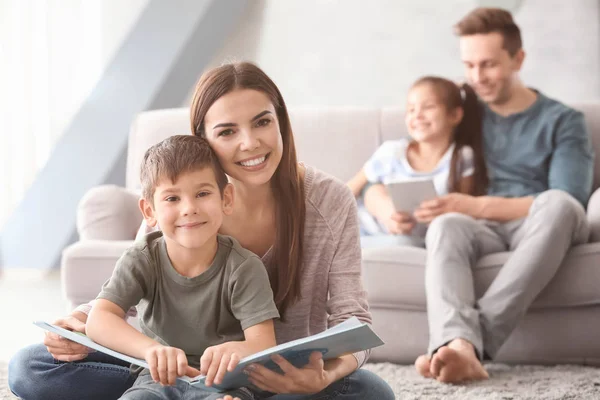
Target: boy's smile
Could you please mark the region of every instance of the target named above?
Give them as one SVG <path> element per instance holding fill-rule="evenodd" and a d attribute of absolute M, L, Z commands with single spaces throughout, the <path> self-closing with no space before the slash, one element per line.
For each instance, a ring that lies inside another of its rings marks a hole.
<path fill-rule="evenodd" d="M 168 176 L 161 179 L 155 189 L 153 197 L 153 206 L 148 205 L 144 211 L 149 225 L 158 225 L 163 233 L 170 254 L 174 252 L 189 250 L 200 250 L 214 247 L 216 240 L 216 235 L 222 225 L 223 217 L 232 201 L 231 193 L 232 189 L 228 184 L 222 197 L 212 168 L 206 167 L 194 171 L 181 173 L 173 182 Z"/>

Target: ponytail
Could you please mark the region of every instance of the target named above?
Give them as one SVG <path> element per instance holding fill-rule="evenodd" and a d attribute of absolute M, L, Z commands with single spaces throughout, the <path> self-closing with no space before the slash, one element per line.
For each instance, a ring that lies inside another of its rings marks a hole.
<path fill-rule="evenodd" d="M 454 139 L 455 145 L 451 160 L 450 170 L 448 183 L 449 191 L 454 192 L 460 191 L 460 183 L 462 179 L 460 166 L 462 162 L 462 150 L 465 146 L 469 146 L 473 152 L 473 167 L 474 171 L 472 177 L 473 182 L 468 194 L 476 196 L 484 195 L 487 191 L 488 181 L 487 170 L 483 153 L 483 136 L 482 132 L 483 116 L 483 111 L 476 94 L 472 88 L 467 84 L 459 85 L 464 113 L 463 118 L 455 130 Z"/>

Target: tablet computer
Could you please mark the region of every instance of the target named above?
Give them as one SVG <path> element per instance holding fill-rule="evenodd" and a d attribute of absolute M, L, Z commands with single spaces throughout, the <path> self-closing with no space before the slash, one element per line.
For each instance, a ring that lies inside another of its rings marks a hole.
<path fill-rule="evenodd" d="M 396 210 L 411 213 L 415 211 L 423 201 L 431 200 L 437 197 L 434 182 L 432 178 L 402 180 L 385 183 Z"/>

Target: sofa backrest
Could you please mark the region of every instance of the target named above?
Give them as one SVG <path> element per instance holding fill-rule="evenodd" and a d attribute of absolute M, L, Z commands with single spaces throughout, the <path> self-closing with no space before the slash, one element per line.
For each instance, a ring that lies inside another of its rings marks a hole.
<path fill-rule="evenodd" d="M 299 161 L 304 162 L 345 181 L 352 177 L 381 143 L 386 140 L 396 139 L 407 134 L 403 111 L 401 107 L 371 108 L 341 107 L 328 107 L 324 108 L 290 108 L 290 115 Z M 189 112 L 187 108 L 150 111 L 141 113 L 135 118 L 130 132 L 127 165 L 127 187 L 133 189 L 139 188 L 139 168 L 144 152 L 152 145 L 169 136 L 177 134 L 190 134 Z M 600 186 L 600 103 L 585 103 L 572 106 L 584 113 L 588 129 L 596 155 L 594 169 L 594 189 Z"/>
<path fill-rule="evenodd" d="M 290 118 L 299 161 L 315 167 L 340 179 L 346 181 L 359 171 L 363 164 L 376 149 L 381 142 L 380 137 L 380 109 L 354 108 L 307 108 L 290 110 Z"/>
<path fill-rule="evenodd" d="M 139 170 L 144 155 L 147 149 L 170 136 L 177 135 L 191 134 L 191 131 L 188 108 L 177 108 L 175 109 L 166 109 L 143 112 L 137 115 L 132 124 L 129 137 L 128 144 L 126 169 L 126 188 L 137 190 L 140 188 L 139 177 Z"/>
<path fill-rule="evenodd" d="M 380 143 L 380 109 L 352 108 L 298 108 L 289 111 L 299 161 L 315 167 L 345 181 L 358 171 L 366 160 L 375 150 Z M 127 163 L 126 187 L 137 190 L 139 186 L 139 168 L 145 151 L 154 144 L 172 135 L 181 134 L 191 134 L 189 119 L 189 110 L 184 108 L 143 112 L 137 115 L 132 125 L 129 140 Z"/>
<path fill-rule="evenodd" d="M 594 168 L 594 175 L 593 190 L 597 189 L 600 185 L 600 103 L 577 103 L 572 105 L 573 108 L 580 111 L 584 114 L 588 132 L 591 136 L 592 145 L 595 153 Z"/>

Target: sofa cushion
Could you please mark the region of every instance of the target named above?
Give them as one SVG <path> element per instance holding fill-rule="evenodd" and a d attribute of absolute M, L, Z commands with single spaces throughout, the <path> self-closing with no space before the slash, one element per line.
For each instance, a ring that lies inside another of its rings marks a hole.
<path fill-rule="evenodd" d="M 363 268 L 364 282 L 371 308 L 393 308 L 426 311 L 426 302 L 424 280 L 426 253 L 425 249 L 405 247 L 381 248 L 363 249 Z M 577 306 L 596 305 L 600 304 L 600 243 L 591 243 L 574 247 L 567 255 L 563 265 L 552 280 L 533 303 L 532 308 L 537 309 Z M 490 285 L 511 253 L 503 252 L 485 256 L 477 264 L 474 275 L 476 298 L 481 297 Z"/>
<path fill-rule="evenodd" d="M 128 240 L 133 239 L 142 220 L 142 216 L 138 205 L 139 195 L 134 192 L 115 185 L 101 185 L 93 188 L 87 192 L 79 202 L 77 212 L 77 230 L 81 240 Z"/>

